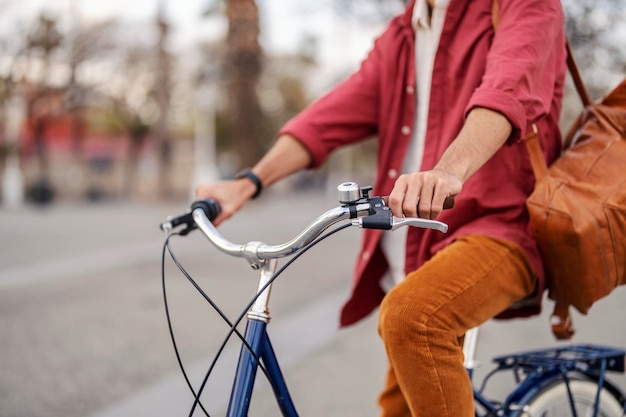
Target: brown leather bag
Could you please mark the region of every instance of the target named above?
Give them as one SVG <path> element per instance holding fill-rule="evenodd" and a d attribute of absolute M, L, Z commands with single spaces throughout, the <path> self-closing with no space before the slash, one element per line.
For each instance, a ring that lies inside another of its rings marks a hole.
<path fill-rule="evenodd" d="M 527 201 L 533 235 L 539 247 L 545 267 L 548 296 L 555 301 L 552 329 L 557 339 L 570 339 L 574 333 L 569 310 L 570 305 L 585 315 L 594 302 L 611 293 L 616 286 L 626 283 L 626 80 L 596 104 L 590 101 L 568 45 L 568 66 L 585 108 L 564 139 L 564 151 L 548 169 L 535 133 L 526 139 L 536 180 L 535 189 Z"/>

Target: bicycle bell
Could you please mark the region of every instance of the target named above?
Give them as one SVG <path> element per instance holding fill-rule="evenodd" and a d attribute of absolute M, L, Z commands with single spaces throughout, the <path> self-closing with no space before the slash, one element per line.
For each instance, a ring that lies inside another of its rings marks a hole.
<path fill-rule="evenodd" d="M 353 204 L 361 199 L 361 190 L 358 184 L 354 182 L 345 182 L 337 186 L 339 200 L 338 201 L 342 204 Z"/>

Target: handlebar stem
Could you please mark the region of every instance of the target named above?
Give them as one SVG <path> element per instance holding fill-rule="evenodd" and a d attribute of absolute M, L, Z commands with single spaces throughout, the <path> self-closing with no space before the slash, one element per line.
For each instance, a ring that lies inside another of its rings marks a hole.
<path fill-rule="evenodd" d="M 257 298 L 247 314 L 248 318 L 253 320 L 262 321 L 267 323 L 270 319 L 269 306 L 269 300 L 272 284 L 267 285 L 273 277 L 276 271 L 278 263 L 277 259 L 273 259 L 263 263 L 261 270 L 258 288 L 257 290 L 260 294 Z"/>

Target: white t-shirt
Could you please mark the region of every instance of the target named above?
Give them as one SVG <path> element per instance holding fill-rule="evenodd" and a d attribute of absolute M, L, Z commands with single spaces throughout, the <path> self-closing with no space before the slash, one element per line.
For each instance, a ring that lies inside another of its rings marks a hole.
<path fill-rule="evenodd" d="M 403 161 L 402 173 L 411 173 L 419 170 L 423 156 L 429 106 L 430 94 L 434 61 L 440 37 L 442 31 L 449 0 L 435 0 L 433 10 L 429 13 L 428 0 L 417 0 L 414 6 L 412 21 L 415 31 L 416 101 L 416 109 L 415 124 L 409 145 Z M 383 278 L 383 288 L 387 290 L 404 279 L 405 275 L 404 269 L 405 265 L 406 239 L 409 227 L 403 227 L 392 232 L 388 231 L 382 234 L 381 247 L 389 265 L 388 275 Z"/>

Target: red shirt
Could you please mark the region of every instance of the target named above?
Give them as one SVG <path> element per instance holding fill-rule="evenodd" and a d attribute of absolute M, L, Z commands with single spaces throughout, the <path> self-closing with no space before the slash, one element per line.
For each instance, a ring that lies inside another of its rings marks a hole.
<path fill-rule="evenodd" d="M 530 231 L 525 201 L 533 188 L 534 178 L 523 139 L 533 123 L 537 125 L 547 162 L 552 162 L 559 152 L 561 143 L 558 123 L 566 66 L 566 57 L 563 15 L 560 0 L 499 0 L 498 28 L 495 35 L 491 16 L 492 0 L 450 0 L 434 66 L 422 171 L 432 168 L 460 131 L 466 115 L 473 107 L 485 107 L 504 114 L 514 128 L 507 146 L 503 147 L 465 183 L 453 209 L 445 211 L 438 219 L 450 225 L 448 233 L 412 228 L 407 232 L 406 271 L 414 270 L 457 237 L 468 234 L 482 234 L 517 243 L 524 251 L 540 279 L 539 292 L 535 302 L 507 315 L 526 315 L 539 313 L 544 280 L 541 259 Z M 401 169 L 415 117 L 415 96 L 414 33 L 411 23 L 413 0 L 403 14 L 393 19 L 384 33 L 379 37 L 358 71 L 286 124 L 280 133 L 289 133 L 300 141 L 311 153 L 314 167 L 320 166 L 334 149 L 376 136 L 378 140 L 377 171 L 373 195 L 388 195 Z M 366 230 L 355 269 L 353 294 L 342 310 L 341 325 L 357 322 L 376 308 L 385 294 L 379 283 L 388 266 L 379 245 L 381 231 Z"/>

